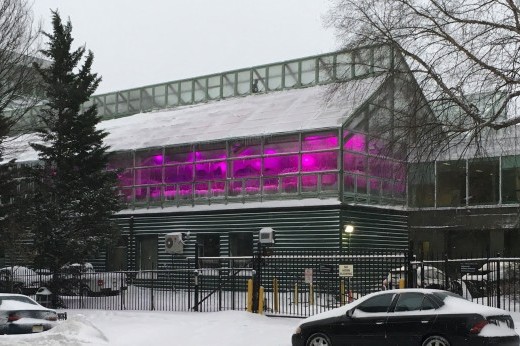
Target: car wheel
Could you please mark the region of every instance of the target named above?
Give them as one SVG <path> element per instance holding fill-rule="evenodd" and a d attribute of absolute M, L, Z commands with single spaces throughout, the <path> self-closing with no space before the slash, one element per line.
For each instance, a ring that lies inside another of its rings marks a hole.
<path fill-rule="evenodd" d="M 329 337 L 322 333 L 317 333 L 312 335 L 308 338 L 306 345 L 307 346 L 330 346 L 332 345 L 330 340 Z"/>
<path fill-rule="evenodd" d="M 422 344 L 422 346 L 450 346 L 450 344 L 447 339 L 441 336 L 431 336 L 424 340 L 424 341 Z"/>
<path fill-rule="evenodd" d="M 93 295 L 92 292 L 88 286 L 82 286 L 80 290 L 80 294 L 81 296 L 86 297 Z"/>

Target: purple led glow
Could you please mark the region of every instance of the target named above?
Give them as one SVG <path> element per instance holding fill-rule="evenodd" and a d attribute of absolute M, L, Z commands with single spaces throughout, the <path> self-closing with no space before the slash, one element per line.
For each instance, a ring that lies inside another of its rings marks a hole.
<path fill-rule="evenodd" d="M 153 162 L 157 165 L 162 165 L 164 161 L 164 159 L 163 155 L 157 155 L 153 156 Z"/>
<path fill-rule="evenodd" d="M 345 141 L 344 148 L 348 150 L 365 152 L 366 139 L 366 136 L 362 134 L 352 133 L 348 133 L 345 137 Z"/>

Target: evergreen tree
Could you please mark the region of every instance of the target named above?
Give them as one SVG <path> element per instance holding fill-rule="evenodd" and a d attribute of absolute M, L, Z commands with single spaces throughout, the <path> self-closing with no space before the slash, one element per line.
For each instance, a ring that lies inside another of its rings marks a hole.
<path fill-rule="evenodd" d="M 57 12 L 52 12 L 53 34 L 44 33 L 48 40 L 47 47 L 40 52 L 52 63 L 48 68 L 36 67 L 44 83 L 46 95 L 46 107 L 41 111 L 40 119 L 44 125 L 38 132 L 42 141 L 41 145 L 32 142 L 31 146 L 38 151 L 41 164 L 34 172 L 35 190 L 32 213 L 36 265 L 56 270 L 68 262 L 81 262 L 95 255 L 100 249 L 107 247 L 117 234 L 117 227 L 110 217 L 121 208 L 116 190 L 117 178 L 116 173 L 107 171 L 108 156 L 107 147 L 102 143 L 107 133 L 96 128 L 100 120 L 95 104 L 82 111 L 81 107 L 95 91 L 101 79 L 91 71 L 93 60 L 93 53 L 82 47 L 72 51 L 73 39 L 71 35 L 72 26 L 69 20 L 65 25 Z"/>

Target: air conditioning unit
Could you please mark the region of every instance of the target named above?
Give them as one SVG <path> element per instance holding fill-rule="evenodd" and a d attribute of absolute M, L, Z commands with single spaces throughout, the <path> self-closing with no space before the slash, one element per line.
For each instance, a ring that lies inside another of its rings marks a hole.
<path fill-rule="evenodd" d="M 259 240 L 261 244 L 274 244 L 275 242 L 275 230 L 269 227 L 265 228 L 262 228 L 259 233 Z"/>
<path fill-rule="evenodd" d="M 183 254 L 183 251 L 186 238 L 186 233 L 180 232 L 172 232 L 174 233 L 169 233 L 165 235 L 165 250 L 167 253 L 174 254 Z"/>

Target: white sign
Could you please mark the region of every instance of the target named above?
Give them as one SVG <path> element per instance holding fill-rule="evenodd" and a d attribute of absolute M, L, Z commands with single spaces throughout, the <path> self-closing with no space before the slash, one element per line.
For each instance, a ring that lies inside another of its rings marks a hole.
<path fill-rule="evenodd" d="M 305 283 L 310 284 L 313 282 L 313 269 L 311 268 L 306 268 L 305 271 Z"/>
<path fill-rule="evenodd" d="M 353 277 L 354 275 L 354 266 L 349 264 L 340 264 L 339 267 L 339 276 L 342 277 Z"/>

